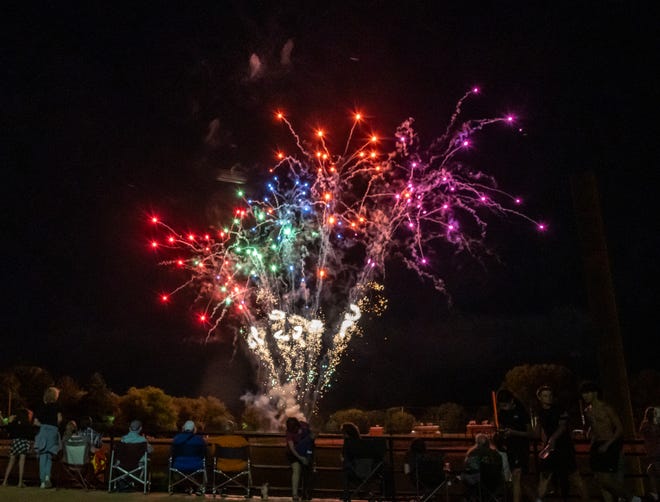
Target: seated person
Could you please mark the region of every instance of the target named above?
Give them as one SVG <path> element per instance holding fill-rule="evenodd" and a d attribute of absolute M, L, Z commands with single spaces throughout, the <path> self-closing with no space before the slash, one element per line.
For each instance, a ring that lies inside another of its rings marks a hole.
<path fill-rule="evenodd" d="M 69 463 L 79 465 L 89 462 L 89 457 L 85 456 L 85 458 L 69 458 L 69 451 L 67 450 L 67 446 L 71 446 L 75 447 L 82 446 L 87 446 L 87 454 L 89 450 L 89 446 L 85 437 L 80 434 L 75 421 L 69 420 L 66 425 L 61 440 L 61 445 L 62 459 L 65 463 Z"/>
<path fill-rule="evenodd" d="M 492 446 L 489 438 L 486 434 L 480 433 L 475 436 L 475 443 L 466 453 L 464 464 L 464 470 L 461 477 L 466 489 L 466 500 L 474 500 L 479 498 L 479 493 L 478 486 L 481 481 L 481 464 L 488 464 L 496 466 L 498 471 L 502 473 L 502 458 L 496 449 Z M 504 479 L 502 474 L 502 480 Z"/>
<path fill-rule="evenodd" d="M 92 464 L 95 484 L 104 484 L 103 475 L 104 475 L 107 463 L 107 456 L 103 446 L 101 434 L 92 427 L 93 423 L 92 418 L 87 415 L 80 420 L 80 426 L 79 431 L 80 435 L 86 439 L 90 447 L 91 462 Z"/>
<path fill-rule="evenodd" d="M 355 471 L 354 460 L 347 444 L 349 440 L 358 440 L 362 438 L 359 430 L 355 423 L 347 422 L 342 424 L 340 429 L 344 441 L 340 458 L 342 466 L 343 490 L 342 500 L 346 501 L 350 500 L 350 483 L 356 481 Z"/>
<path fill-rule="evenodd" d="M 427 450 L 426 443 L 424 438 L 415 438 L 411 443 L 405 456 L 404 465 L 404 472 L 410 479 L 417 491 L 430 489 L 437 486 L 445 480 L 446 474 L 444 468 L 444 454 L 439 451 L 432 452 Z"/>
<path fill-rule="evenodd" d="M 86 438 L 90 446 L 90 452 L 93 453 L 102 448 L 102 439 L 101 434 L 94 430 L 92 426 L 93 422 L 90 416 L 85 416 L 80 421 L 80 426 L 79 431 L 80 435 Z"/>
<path fill-rule="evenodd" d="M 145 456 L 153 452 L 153 446 L 149 444 L 148 440 L 142 432 L 142 422 L 139 420 L 133 420 L 129 425 L 129 430 L 127 434 L 123 436 L 120 441 L 124 443 L 130 444 L 147 443 L 147 451 L 145 454 Z"/>
<path fill-rule="evenodd" d="M 63 433 L 60 439 L 62 447 L 74 434 L 77 434 L 78 429 L 75 421 L 69 420 L 65 425 Z"/>
<path fill-rule="evenodd" d="M 414 476 L 418 464 L 426 452 L 426 444 L 423 438 L 415 438 L 411 443 L 405 456 L 404 465 L 404 473 L 410 476 Z"/>
<path fill-rule="evenodd" d="M 177 456 L 172 458 L 172 467 L 183 473 L 193 473 L 204 468 L 204 462 L 207 444 L 206 440 L 200 435 L 196 434 L 197 430 L 195 424 L 192 420 L 188 420 L 183 424 L 181 432 L 177 433 L 172 440 L 172 452 L 177 452 Z M 203 494 L 200 487 L 188 482 L 188 492 L 196 491 L 198 495 Z M 189 454 L 193 453 L 200 447 L 204 447 L 204 452 L 203 456 Z"/>
<path fill-rule="evenodd" d="M 201 436 L 195 433 L 197 432 L 195 424 L 192 420 L 188 420 L 183 424 L 181 432 L 175 435 L 172 441 L 172 447 L 178 446 L 179 447 L 186 445 L 195 447 L 202 446 L 206 448 L 207 444 L 206 440 Z M 174 460 L 173 467 L 183 472 L 192 472 L 201 468 L 201 457 L 195 456 L 179 455 Z"/>

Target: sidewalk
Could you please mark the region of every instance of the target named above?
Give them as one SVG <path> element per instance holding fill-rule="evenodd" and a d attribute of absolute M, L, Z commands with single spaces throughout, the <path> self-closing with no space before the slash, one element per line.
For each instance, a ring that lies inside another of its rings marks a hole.
<path fill-rule="evenodd" d="M 145 496 L 142 492 L 126 493 L 107 493 L 107 491 L 95 490 L 85 491 L 81 489 L 41 489 L 37 487 L 19 488 L 11 487 L 0 487 L 0 501 L 5 502 L 106 502 L 154 502 L 177 501 L 185 500 L 191 502 L 198 500 L 213 500 L 213 494 L 206 494 L 204 497 L 177 493 L 170 495 L 166 492 L 152 492 Z M 220 502 L 246 502 L 245 497 L 232 497 L 222 498 L 218 496 L 214 499 Z M 291 502 L 291 497 L 269 497 L 268 502 Z M 255 502 L 261 502 L 260 497 L 249 499 Z M 321 502 L 323 499 L 313 499 L 313 502 Z"/>

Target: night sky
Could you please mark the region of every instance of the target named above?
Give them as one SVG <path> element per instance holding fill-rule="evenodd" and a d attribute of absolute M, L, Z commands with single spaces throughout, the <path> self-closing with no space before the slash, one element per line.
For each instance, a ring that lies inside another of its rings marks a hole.
<path fill-rule="evenodd" d="M 653 107 L 659 95 L 651 74 L 658 47 L 655 23 L 644 2 L 556 2 L 546 8 L 504 1 L 485 8 L 470 3 L 426 2 L 254 2 L 232 1 L 172 5 L 153 2 L 74 4 L 9 8 L 4 20 L 2 52 L 4 303 L 0 365 L 34 364 L 85 382 L 94 370 L 102 373 L 113 390 L 122 394 L 129 386 L 157 385 L 172 395 L 215 394 L 235 408 L 245 390 L 253 390 L 249 365 L 226 333 L 209 346 L 197 343 L 206 333 L 195 323 L 189 304 L 161 306 L 156 295 L 173 281 L 148 247 L 148 215 L 155 213 L 177 226 L 205 229 L 226 206 L 233 187 L 214 180 L 218 170 L 240 164 L 254 180 L 269 167 L 276 137 L 272 111 L 283 107 L 303 129 L 321 122 L 347 132 L 349 112 L 359 106 L 377 129 L 390 133 L 404 118 L 413 117 L 423 142 L 443 133 L 458 97 L 476 84 L 484 91 L 464 108 L 473 117 L 515 113 L 520 130 L 489 130 L 480 137 L 473 164 L 496 177 L 504 190 L 524 196 L 526 213 L 549 224 L 549 231 L 541 236 L 525 221 L 492 221 L 487 243 L 500 259 L 447 256 L 442 265 L 452 302 L 394 263 L 386 278 L 390 308 L 384 317 L 364 324 L 365 337 L 354 344 L 336 384 L 321 406 L 377 408 L 395 405 L 423 406 L 445 402 L 486 403 L 508 369 L 522 363 L 553 362 L 567 365 L 580 376 L 596 377 L 593 340 L 589 338 L 585 283 L 571 194 L 571 176 L 593 170 L 598 183 L 627 362 L 632 373 L 648 367 L 660 370 L 657 354 L 642 340 L 657 327 L 658 242 L 656 214 L 658 151 Z M 263 73 L 250 79 L 250 54 L 259 55 Z M 289 64 L 279 62 L 286 41 L 294 41 Z"/>

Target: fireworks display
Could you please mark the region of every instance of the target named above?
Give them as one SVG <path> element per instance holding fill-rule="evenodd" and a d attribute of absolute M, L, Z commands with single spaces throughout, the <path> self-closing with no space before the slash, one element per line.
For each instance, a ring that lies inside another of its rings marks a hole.
<path fill-rule="evenodd" d="M 518 216 L 544 231 L 544 226 L 518 211 L 520 200 L 499 189 L 492 177 L 465 165 L 475 133 L 490 124 L 513 124 L 514 116 L 463 121 L 460 106 L 479 89 L 471 89 L 459 101 L 444 134 L 423 148 L 409 118 L 399 125 L 393 136 L 383 137 L 368 131 L 361 114 L 356 113 L 346 141 L 336 146 L 320 128 L 310 139 L 300 137 L 283 112 L 275 115 L 291 135 L 292 152 L 278 151 L 265 186 L 252 193 L 237 189 L 236 207 L 226 221 L 206 233 L 180 233 L 155 217 L 151 219 L 160 231 L 150 246 L 169 256 L 161 263 L 185 271 L 187 280 L 162 296 L 163 301 L 184 290 L 193 289 L 200 320 L 207 328 L 207 339 L 217 334 L 225 323 L 237 325 L 240 338 L 259 365 L 259 383 L 263 393 L 292 388 L 297 402 L 306 416 L 313 412 L 319 399 L 331 385 L 351 339 L 360 334 L 359 321 L 364 312 L 381 313 L 387 303 L 380 280 L 387 260 L 395 257 L 441 292 L 445 288 L 438 266 L 447 248 L 477 254 L 483 246 L 488 214 Z"/>

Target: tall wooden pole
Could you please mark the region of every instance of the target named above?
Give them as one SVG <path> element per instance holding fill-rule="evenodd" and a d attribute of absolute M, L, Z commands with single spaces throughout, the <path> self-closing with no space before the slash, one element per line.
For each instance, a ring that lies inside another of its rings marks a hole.
<path fill-rule="evenodd" d="M 628 438 L 635 437 L 635 426 L 630 395 L 630 391 L 619 321 L 602 216 L 597 181 L 593 172 L 588 171 L 572 176 L 571 181 L 578 233 L 581 243 L 590 314 L 596 331 L 594 349 L 597 355 L 603 398 L 619 412 L 624 428 L 624 435 Z M 639 459 L 637 465 L 633 465 L 633 471 L 640 471 Z"/>

